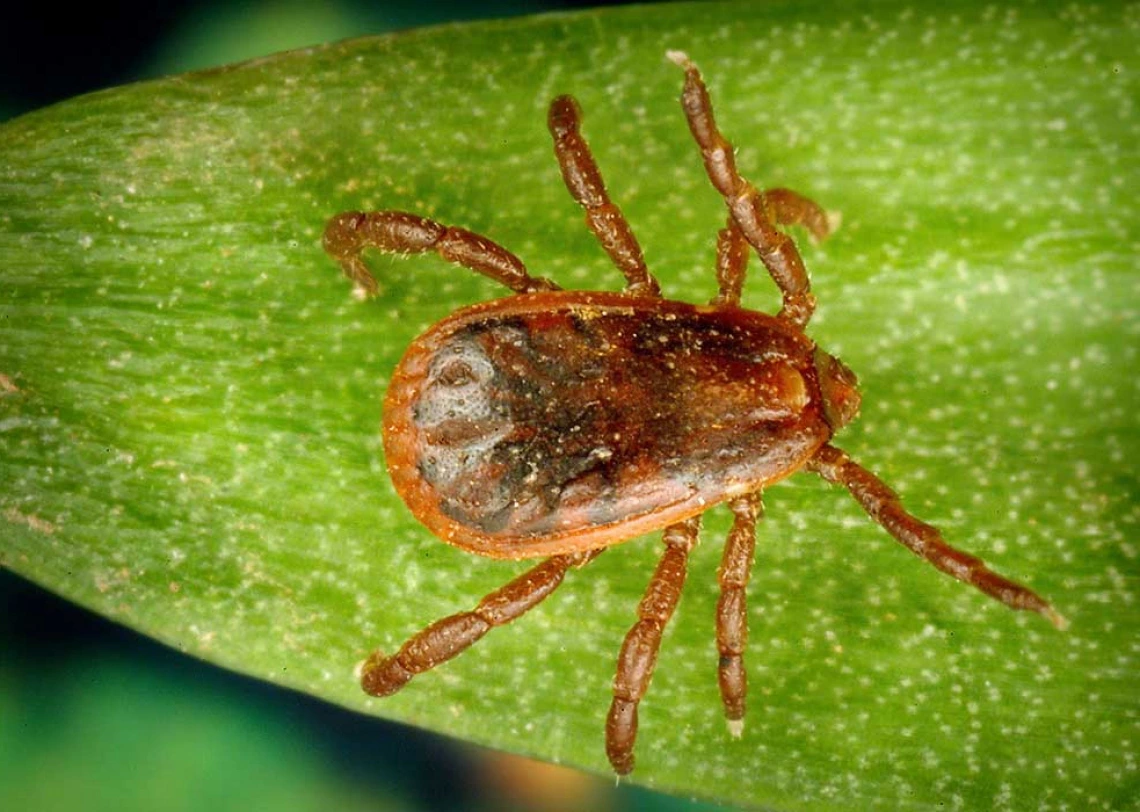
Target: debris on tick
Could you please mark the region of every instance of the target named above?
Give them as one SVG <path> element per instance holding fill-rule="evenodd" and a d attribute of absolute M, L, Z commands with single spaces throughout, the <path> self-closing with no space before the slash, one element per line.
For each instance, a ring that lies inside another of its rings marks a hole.
<path fill-rule="evenodd" d="M 1063 629 L 1064 619 L 1034 592 L 991 571 L 978 559 L 946 544 L 938 530 L 907 513 L 892 489 L 829 442 L 856 415 L 860 402 L 855 375 L 804 333 L 816 304 L 800 254 L 781 226 L 803 226 L 818 240 L 836 223 L 812 200 L 786 189 L 757 190 L 737 173 L 732 145 L 719 133 L 702 75 L 684 53 L 671 50 L 667 56 L 686 72 L 681 103 L 710 180 L 726 202 L 729 217 L 716 242 L 718 294 L 708 306 L 665 300 L 624 215 L 610 199 L 580 127 L 580 106 L 568 95 L 553 100 L 547 120 L 564 183 L 586 214 L 586 223 L 627 281 L 624 292 L 565 291 L 547 278 L 531 276 L 520 259 L 484 236 L 401 211 L 347 212 L 331 218 L 323 245 L 364 296 L 378 287 L 361 256 L 366 247 L 403 254 L 430 252 L 506 285 L 515 295 L 459 310 L 414 340 L 393 374 L 384 407 L 383 440 L 391 481 L 414 515 L 440 539 L 479 555 L 507 559 L 545 557 L 544 561 L 483 599 L 475 609 L 439 620 L 408 640 L 393 657 L 376 651 L 361 668 L 361 685 L 370 695 L 390 696 L 415 676 L 459 654 L 494 627 L 508 623 L 540 603 L 559 586 L 568 570 L 586 565 L 606 548 L 650 531 L 663 530 L 665 548 L 618 658 L 606 730 L 606 753 L 618 776 L 633 770 L 639 703 L 649 687 L 663 631 L 678 602 L 703 511 L 726 502 L 735 516 L 718 574 L 721 592 L 716 621 L 720 689 L 731 736 L 741 736 L 745 709 L 746 596 L 763 489 L 802 469 L 846 488 L 868 514 L 914 554 L 1012 608 L 1038 612 Z M 782 293 L 783 305 L 776 317 L 740 307 L 749 250 L 755 251 Z"/>

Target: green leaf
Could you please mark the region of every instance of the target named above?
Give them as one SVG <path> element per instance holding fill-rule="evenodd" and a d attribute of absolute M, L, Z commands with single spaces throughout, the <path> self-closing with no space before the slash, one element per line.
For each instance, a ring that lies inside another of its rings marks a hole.
<path fill-rule="evenodd" d="M 403 208 L 487 234 L 566 287 L 619 288 L 621 280 L 584 228 L 558 177 L 543 118 L 556 93 L 576 94 L 601 168 L 669 296 L 702 302 L 714 293 L 713 242 L 725 212 L 703 173 L 676 101 L 682 77 L 663 52 L 682 47 L 701 65 L 742 171 L 758 185 L 793 187 L 844 213 L 843 228 L 823 246 L 802 245 L 821 306 L 810 333 L 862 376 L 863 416 L 836 441 L 899 489 L 910 508 L 1004 573 L 1031 584 L 1073 622 L 1068 633 L 995 604 L 902 551 L 844 495 L 805 475 L 769 490 L 750 596 L 750 710 L 743 739 L 729 739 L 720 711 L 713 634 L 717 562 L 729 517 L 713 510 L 643 709 L 634 781 L 679 793 L 775 807 L 1111 808 L 1136 803 L 1137 694 L 1138 348 L 1136 5 L 933 6 L 824 4 L 669 5 L 436 28 L 318 48 L 89 95 L 9 122 L 0 131 L 0 562 L 35 582 L 194 656 L 353 707 L 477 742 L 607 773 L 601 735 L 616 653 L 661 546 L 648 537 L 608 551 L 535 611 L 385 701 L 364 697 L 352 669 L 375 646 L 391 651 L 422 625 L 471 605 L 527 566 L 473 558 L 428 536 L 392 492 L 377 432 L 386 379 L 407 343 L 458 306 L 503 294 L 493 284 L 432 257 L 371 258 L 383 295 L 360 303 L 318 245 L 325 219 L 342 209 Z M 746 302 L 771 311 L 773 285 L 754 269 Z"/>

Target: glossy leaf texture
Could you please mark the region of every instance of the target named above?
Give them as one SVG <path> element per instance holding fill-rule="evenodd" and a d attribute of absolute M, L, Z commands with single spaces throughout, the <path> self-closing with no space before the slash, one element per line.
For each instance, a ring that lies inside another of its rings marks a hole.
<path fill-rule="evenodd" d="M 646 537 L 608 551 L 531 614 L 385 701 L 365 698 L 352 671 L 375 645 L 390 651 L 426 623 L 471 605 L 526 566 L 475 558 L 432 539 L 395 497 L 384 468 L 378 426 L 387 377 L 411 339 L 457 307 L 503 294 L 489 282 L 431 257 L 370 257 L 382 295 L 361 303 L 319 247 L 324 220 L 343 209 L 400 208 L 487 234 L 566 287 L 621 287 L 560 182 L 544 121 L 550 98 L 572 92 L 614 199 L 624 208 L 668 296 L 704 302 L 715 293 L 714 240 L 725 210 L 706 179 L 677 103 L 682 77 L 664 51 L 684 48 L 702 68 L 743 173 L 760 186 L 791 186 L 843 214 L 842 228 L 824 244 L 801 243 L 820 303 L 810 334 L 861 376 L 864 410 L 836 442 L 895 486 L 913 512 L 943 528 L 947 538 L 1047 596 L 1073 624 L 1062 634 L 1038 617 L 1015 614 L 933 571 L 868 522 L 848 496 L 804 473 L 768 490 L 750 593 L 749 710 L 743 738 L 729 738 L 716 693 L 715 574 L 730 516 L 710 512 L 643 711 L 634 782 L 738 805 L 786 808 L 1121 808 L 1137 798 L 1138 473 L 1137 60 L 1136 5 L 858 3 L 665 5 L 435 28 L 343 43 L 89 95 L 20 118 L 0 127 L 0 561 L 23 577 L 196 657 L 356 708 L 491 746 L 607 773 L 601 735 L 616 655 L 662 545 Z M 744 302 L 771 311 L 779 300 L 755 261 Z"/>

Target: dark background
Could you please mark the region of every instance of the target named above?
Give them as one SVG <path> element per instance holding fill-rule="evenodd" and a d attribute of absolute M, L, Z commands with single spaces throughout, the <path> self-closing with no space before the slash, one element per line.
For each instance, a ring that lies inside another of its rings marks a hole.
<path fill-rule="evenodd" d="M 164 3 L 144 2 L 80 3 L 74 6 L 25 1 L 12 3 L 0 19 L 0 115 L 8 117 L 80 94 L 133 81 L 219 65 L 290 49 L 348 38 L 446 22 L 498 18 L 553 11 L 627 4 L 603 0 L 499 0 L 495 2 L 348 0 L 318 3 L 301 0 L 170 0 Z"/>
<path fill-rule="evenodd" d="M 420 730 L 352 713 L 320 701 L 206 665 L 76 607 L 0 569 L 0 808 L 12 810 L 323 809 L 684 809 L 711 808 L 629 787 L 614 788 L 608 781 L 466 746 Z M 80 94 L 133 81 L 217 65 L 322 42 L 436 23 L 608 5 L 600 2 L 394 3 L 342 2 L 317 4 L 286 0 L 88 4 L 67 8 L 51 3 L 17 3 L 6 11 L 0 30 L 0 121 Z M 599 698 L 599 746 L 605 697 Z"/>

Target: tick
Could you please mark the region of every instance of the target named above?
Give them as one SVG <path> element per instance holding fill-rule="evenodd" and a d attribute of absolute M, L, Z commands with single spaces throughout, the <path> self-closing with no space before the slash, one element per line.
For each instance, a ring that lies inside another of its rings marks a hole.
<path fill-rule="evenodd" d="M 546 278 L 531 276 L 520 259 L 484 236 L 401 211 L 347 212 L 331 218 L 323 245 L 361 292 L 374 295 L 378 284 L 361 259 L 365 248 L 404 254 L 429 252 L 504 284 L 513 295 L 458 310 L 413 341 L 392 376 L 384 406 L 383 441 L 391 482 L 414 516 L 442 540 L 483 557 L 544 560 L 468 610 L 439 620 L 412 637 L 392 657 L 376 651 L 361 668 L 362 689 L 374 696 L 392 695 L 412 678 L 459 654 L 493 628 L 516 619 L 553 593 L 570 569 L 585 566 L 606 548 L 651 531 L 663 530 L 664 550 L 619 653 L 605 732 L 607 756 L 619 776 L 632 771 L 640 703 L 651 681 L 664 628 L 676 608 L 703 512 L 726 502 L 734 517 L 718 572 L 720 595 L 716 616 L 718 680 L 730 734 L 741 735 L 745 710 L 746 597 L 763 489 L 803 469 L 846 488 L 871 518 L 916 555 L 1011 608 L 1039 612 L 1061 628 L 1065 621 L 1045 600 L 945 542 L 937 529 L 908 514 L 891 488 L 831 443 L 834 434 L 856 416 L 860 401 L 855 374 L 804 333 L 816 304 L 800 254 L 781 226 L 804 226 L 816 239 L 827 236 L 831 223 L 819 205 L 788 189 L 759 191 L 737 173 L 732 145 L 719 133 L 701 73 L 683 52 L 667 54 L 686 72 L 681 103 L 709 178 L 726 203 L 729 216 L 715 243 L 719 294 L 706 306 L 663 299 L 628 222 L 610 198 L 581 130 L 579 105 L 568 95 L 553 100 L 547 120 L 564 183 L 586 214 L 586 224 L 627 280 L 623 292 L 567 291 Z M 782 293 L 782 308 L 775 317 L 743 308 L 739 302 L 750 250 L 754 250 Z"/>

